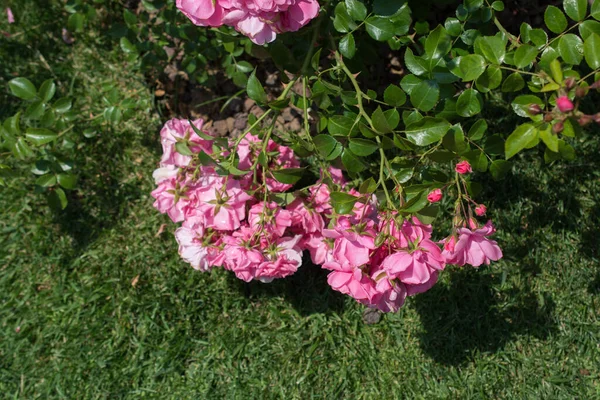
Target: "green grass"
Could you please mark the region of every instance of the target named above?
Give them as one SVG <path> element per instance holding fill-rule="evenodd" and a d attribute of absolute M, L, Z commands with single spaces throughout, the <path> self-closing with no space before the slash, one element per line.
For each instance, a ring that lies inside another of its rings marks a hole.
<path fill-rule="evenodd" d="M 410 300 L 398 314 L 386 315 L 378 325 L 363 324 L 362 307 L 327 287 L 325 272 L 307 264 L 294 277 L 267 285 L 242 283 L 221 269 L 203 275 L 179 260 L 173 235 L 174 225 L 152 208 L 152 172 L 158 158 L 158 119 L 149 106 L 153 100 L 140 83 L 144 79 L 128 71 L 118 52 L 100 40 L 49 51 L 49 44 L 6 58 L 1 85 L 15 73 L 34 74 L 37 83 L 53 74 L 65 85 L 70 84 L 70 70 L 61 70 L 64 60 L 78 72 L 73 89 L 90 102 L 90 111 L 96 112 L 95 83 L 116 80 L 123 97 L 138 89 L 142 106 L 134 119 L 85 143 L 78 158 L 81 190 L 70 195 L 69 209 L 60 213 L 50 212 L 41 196 L 27 193 L 26 180 L 0 190 L 0 393 L 7 398 L 283 398 L 288 399 L 329 398 L 375 399 L 386 398 L 540 398 L 591 399 L 600 397 L 600 275 L 599 254 L 600 198 L 599 139 L 592 134 L 578 145 L 579 160 L 546 167 L 535 150 L 519 159 L 512 176 L 499 184 L 480 176 L 491 214 L 499 230 L 497 238 L 507 255 L 502 261 L 479 269 L 448 268 L 437 287 Z M 509 130 L 511 121 L 499 120 L 495 130 Z M 31 21 L 42 16 L 32 8 L 24 8 Z M 43 54 L 51 70 L 43 67 L 38 54 Z"/>

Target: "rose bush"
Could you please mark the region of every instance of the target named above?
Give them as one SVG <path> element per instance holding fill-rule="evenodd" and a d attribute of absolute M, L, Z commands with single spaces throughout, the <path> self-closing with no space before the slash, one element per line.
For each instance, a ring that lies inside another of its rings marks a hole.
<path fill-rule="evenodd" d="M 203 121 L 170 120 L 161 132 L 164 154 L 156 174 L 155 207 L 183 226 L 176 231 L 181 257 L 197 269 L 223 267 L 244 281 L 257 280 L 266 282 L 293 274 L 301 265 L 304 250 L 314 263 L 329 271 L 328 285 L 366 305 L 386 312 L 399 310 L 407 297 L 430 289 L 448 264 L 478 267 L 503 258 L 502 250 L 491 237 L 496 231 L 491 221 L 483 219 L 488 207 L 474 200 L 482 188 L 472 176 L 489 171 L 494 179 L 502 179 L 511 169 L 510 159 L 523 150 L 545 144 L 545 162 L 575 158 L 569 139 L 586 137 L 581 128 L 600 121 L 599 113 L 585 99 L 596 94 L 600 79 L 600 2 L 565 1 L 564 11 L 550 5 L 545 12 L 546 30 L 523 23 L 517 36 L 503 27 L 496 14 L 504 9 L 503 3 L 465 0 L 453 15 L 431 30 L 424 22 L 413 23 L 408 2 L 346 0 L 338 2 L 294 1 L 229 1 L 177 0 L 177 7 L 196 25 L 217 27 L 228 24 L 259 46 L 276 40 L 276 35 L 309 26 L 299 39 L 283 35 L 267 48 L 284 77 L 284 91 L 276 98 L 265 91 L 255 69 L 246 80 L 247 95 L 266 110 L 239 137 L 217 138 L 202 129 Z M 484 110 L 497 97 L 507 98 L 515 114 L 530 121 L 518 125 L 510 134 L 489 132 Z M 367 76 L 383 53 L 400 56 L 404 69 L 397 81 L 374 87 Z M 296 134 L 276 128 L 277 115 L 291 105 L 304 115 L 304 129 Z M 435 235 L 431 224 L 438 217 L 452 219 L 452 231 Z M 574 23 L 570 27 L 564 12 Z"/>

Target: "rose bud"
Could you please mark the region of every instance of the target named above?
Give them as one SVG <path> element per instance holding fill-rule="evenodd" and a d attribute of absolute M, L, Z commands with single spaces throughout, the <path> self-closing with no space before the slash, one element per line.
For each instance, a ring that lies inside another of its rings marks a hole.
<path fill-rule="evenodd" d="M 598 123 L 599 125 L 600 123 L 600 113 L 598 113 L 594 115 L 593 118 L 594 122 Z"/>
<path fill-rule="evenodd" d="M 544 121 L 546 122 L 550 122 L 554 120 L 554 118 L 553 114 L 549 113 L 544 116 Z"/>
<path fill-rule="evenodd" d="M 438 188 L 439 189 L 435 189 L 428 194 L 427 199 L 430 203 L 434 203 L 438 202 L 442 199 L 443 195 L 442 191 Z"/>
<path fill-rule="evenodd" d="M 593 117 L 589 115 L 583 115 L 579 118 L 578 122 L 581 127 L 585 126 L 589 124 L 593 121 Z"/>
<path fill-rule="evenodd" d="M 468 161 L 461 161 L 456 165 L 455 170 L 457 172 L 460 174 L 465 174 L 470 173 L 472 172 L 472 168 Z"/>
<path fill-rule="evenodd" d="M 557 123 L 553 125 L 552 130 L 555 134 L 557 134 L 563 131 L 564 127 L 564 126 L 563 122 L 557 122 Z"/>
<path fill-rule="evenodd" d="M 557 106 L 562 113 L 566 113 L 571 111 L 575 108 L 571 100 L 566 96 L 561 96 L 556 99 L 556 102 Z"/>
<path fill-rule="evenodd" d="M 533 115 L 537 115 L 541 113 L 542 111 L 541 107 L 537 104 L 531 104 L 529 107 L 529 112 Z"/>
<path fill-rule="evenodd" d="M 475 213 L 479 216 L 484 216 L 486 213 L 487 209 L 485 205 L 481 204 L 479 204 L 475 209 Z"/>
<path fill-rule="evenodd" d="M 569 78 L 564 81 L 564 85 L 567 90 L 571 90 L 575 85 L 576 83 L 575 79 L 571 77 L 572 78 Z"/>
<path fill-rule="evenodd" d="M 576 97 L 581 98 L 585 97 L 585 96 L 587 93 L 587 89 L 581 86 L 577 88 L 575 93 Z"/>

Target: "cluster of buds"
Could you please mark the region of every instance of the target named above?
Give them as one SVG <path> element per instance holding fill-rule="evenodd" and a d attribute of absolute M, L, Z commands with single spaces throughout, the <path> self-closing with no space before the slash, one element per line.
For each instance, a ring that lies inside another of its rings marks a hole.
<path fill-rule="evenodd" d="M 553 123 L 552 129 L 555 134 L 561 133 L 564 128 L 564 121 L 569 118 L 575 119 L 581 127 L 588 125 L 593 122 L 600 124 L 600 113 L 589 115 L 584 113 L 579 110 L 579 106 L 582 99 L 592 90 L 600 89 L 600 80 L 589 86 L 581 85 L 577 85 L 577 81 L 573 78 L 569 78 L 564 81 L 563 88 L 561 88 L 556 99 L 556 107 L 550 111 L 546 112 L 544 116 L 544 121 L 548 123 Z M 533 115 L 538 115 L 544 112 L 541 106 L 537 104 L 531 104 L 529 107 L 529 113 Z"/>

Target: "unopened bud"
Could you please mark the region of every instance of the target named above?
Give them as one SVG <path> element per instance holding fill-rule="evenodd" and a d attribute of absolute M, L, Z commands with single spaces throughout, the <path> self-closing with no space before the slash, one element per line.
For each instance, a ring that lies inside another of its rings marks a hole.
<path fill-rule="evenodd" d="M 542 111 L 541 107 L 537 104 L 531 104 L 529 107 L 529 112 L 533 115 L 537 115 L 541 113 Z"/>
<path fill-rule="evenodd" d="M 594 115 L 593 118 L 594 122 L 598 123 L 599 125 L 600 123 L 600 113 L 598 113 Z"/>
<path fill-rule="evenodd" d="M 585 88 L 581 86 L 579 86 L 576 90 L 575 95 L 576 93 L 576 97 L 581 98 L 585 97 L 585 96 L 587 93 L 587 88 Z"/>
<path fill-rule="evenodd" d="M 574 105 L 572 101 L 566 96 L 561 96 L 556 99 L 556 103 L 559 110 L 563 113 L 567 113 L 573 110 L 574 109 Z"/>
<path fill-rule="evenodd" d="M 564 85 L 567 90 L 571 90 L 576 84 L 576 80 L 575 79 L 571 77 L 572 78 L 568 78 L 564 81 Z"/>
<path fill-rule="evenodd" d="M 550 122 L 554 120 L 554 118 L 553 114 L 549 113 L 547 113 L 544 117 L 544 121 L 546 122 Z"/>
<path fill-rule="evenodd" d="M 557 122 L 557 123 L 553 125 L 552 130 L 555 134 L 557 134 L 563 131 L 564 127 L 564 123 L 562 122 Z"/>
<path fill-rule="evenodd" d="M 578 122 L 581 127 L 585 126 L 589 124 L 593 121 L 593 117 L 589 115 L 583 115 L 579 118 Z"/>
<path fill-rule="evenodd" d="M 591 85 L 590 84 L 590 89 L 600 89 L 600 80 L 599 80 L 595 82 Z"/>

